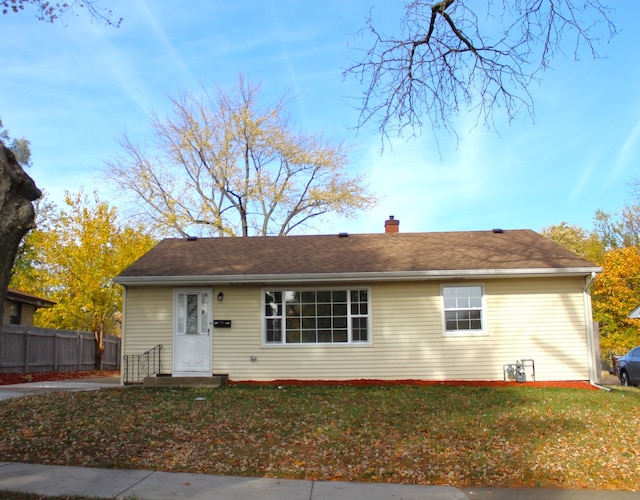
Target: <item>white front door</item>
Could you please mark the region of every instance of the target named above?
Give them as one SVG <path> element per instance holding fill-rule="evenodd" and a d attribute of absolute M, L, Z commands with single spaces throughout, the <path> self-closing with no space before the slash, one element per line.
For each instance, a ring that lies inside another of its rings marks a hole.
<path fill-rule="evenodd" d="M 211 376 L 211 369 L 212 347 L 211 341 L 212 321 L 212 289 L 191 289 L 189 290 L 176 290 L 174 296 L 174 335 L 173 358 L 173 376 Z"/>

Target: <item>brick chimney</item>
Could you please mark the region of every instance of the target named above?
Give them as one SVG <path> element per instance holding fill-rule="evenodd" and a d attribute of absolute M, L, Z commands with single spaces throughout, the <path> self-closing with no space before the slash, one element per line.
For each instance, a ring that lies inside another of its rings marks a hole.
<path fill-rule="evenodd" d="M 385 221 L 385 233 L 398 233 L 399 231 L 399 220 L 395 220 L 393 215 L 391 215 L 388 220 Z"/>

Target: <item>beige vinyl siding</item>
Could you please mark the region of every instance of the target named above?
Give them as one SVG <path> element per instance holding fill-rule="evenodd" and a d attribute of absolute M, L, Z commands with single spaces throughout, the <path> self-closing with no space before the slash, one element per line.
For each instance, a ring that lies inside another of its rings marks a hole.
<path fill-rule="evenodd" d="M 441 284 L 468 284 L 464 282 L 426 282 L 357 284 L 357 288 L 368 287 L 371 293 L 371 345 L 265 345 L 262 341 L 262 288 L 250 286 L 214 287 L 213 318 L 232 320 L 232 327 L 213 329 L 213 373 L 228 374 L 231 380 L 276 380 L 280 379 L 325 380 L 373 379 L 396 380 L 503 380 L 504 365 L 522 359 L 534 359 L 537 380 L 588 380 L 588 358 L 583 297 L 584 278 L 552 278 L 518 279 L 514 278 L 467 282 L 484 286 L 486 334 L 477 336 L 443 335 Z M 157 343 L 168 344 L 163 354 L 163 367 L 171 367 L 170 349 L 172 336 L 172 289 L 139 289 L 132 287 L 127 292 L 127 328 L 125 350 L 136 349 L 144 350 Z M 216 296 L 222 290 L 225 299 L 218 303 Z"/>
<path fill-rule="evenodd" d="M 487 295 L 490 335 L 497 340 L 495 352 L 508 362 L 514 362 L 518 359 L 531 358 L 535 360 L 536 379 L 541 381 L 550 380 L 589 380 L 587 330 L 584 309 L 584 279 L 557 279 L 538 280 L 503 280 L 488 288 Z M 514 359 L 505 358 L 510 354 Z"/>
<path fill-rule="evenodd" d="M 261 355 L 260 349 L 261 341 L 261 320 L 262 306 L 260 288 L 256 287 L 243 287 L 215 287 L 214 292 L 214 300 L 213 309 L 214 319 L 232 321 L 231 328 L 213 328 L 213 370 L 215 374 L 228 374 L 232 380 L 251 379 L 259 379 L 259 371 L 264 365 L 264 360 Z M 220 302 L 216 298 L 219 292 L 223 292 L 225 298 Z M 252 362 L 249 356 L 257 356 L 259 362 Z"/>
<path fill-rule="evenodd" d="M 128 287 L 126 291 L 126 298 L 123 343 L 123 354 L 140 354 L 159 344 L 162 344 L 161 367 L 163 372 L 170 373 L 172 366 L 173 312 L 173 288 L 167 287 Z"/>

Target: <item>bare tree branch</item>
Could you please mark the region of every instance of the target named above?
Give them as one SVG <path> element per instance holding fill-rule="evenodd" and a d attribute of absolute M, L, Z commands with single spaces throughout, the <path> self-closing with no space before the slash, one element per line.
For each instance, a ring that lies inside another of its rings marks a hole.
<path fill-rule="evenodd" d="M 355 77 L 365 87 L 361 97 L 358 129 L 369 123 L 375 123 L 384 140 L 396 135 L 416 136 L 420 133 L 426 121 L 434 131 L 442 129 L 455 134 L 455 119 L 463 110 L 474 112 L 477 122 L 495 129 L 495 113 L 499 110 L 510 121 L 522 111 L 533 118 L 534 102 L 528 87 L 536 82 L 555 56 L 569 46 L 576 60 L 585 49 L 593 57 L 598 57 L 597 46 L 603 36 L 610 38 L 617 32 L 610 18 L 610 11 L 601 0 L 496 0 L 475 3 L 468 0 L 444 0 L 434 3 L 428 0 L 407 0 L 397 36 L 388 36 L 375 29 L 372 14 L 361 34 L 371 38 L 370 48 L 366 50 L 362 59 L 345 70 L 345 76 Z"/>
<path fill-rule="evenodd" d="M 61 20 L 66 13 L 71 13 L 75 14 L 76 9 L 86 9 L 91 19 L 101 22 L 108 26 L 119 27 L 124 19 L 114 19 L 113 14 L 111 10 L 99 6 L 99 0 L 74 0 L 67 2 L 51 2 L 47 0 L 0 0 L 0 6 L 3 14 L 14 13 L 18 13 L 24 11 L 26 7 L 33 6 L 36 10 L 36 18 L 41 21 L 52 23 Z"/>

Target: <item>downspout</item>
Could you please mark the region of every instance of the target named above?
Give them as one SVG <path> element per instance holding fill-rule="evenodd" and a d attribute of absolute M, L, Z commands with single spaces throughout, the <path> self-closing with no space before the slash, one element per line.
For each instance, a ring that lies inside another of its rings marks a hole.
<path fill-rule="evenodd" d="M 586 327 L 586 331 L 589 363 L 588 364 L 590 384 L 597 388 L 609 391 L 610 389 L 600 385 L 595 382 L 595 371 L 594 360 L 597 364 L 596 354 L 594 350 L 593 334 L 594 336 L 593 326 L 592 307 L 590 289 L 591 286 L 596 277 L 596 273 L 592 272 L 589 276 L 586 277 L 586 282 L 583 291 Z"/>
<path fill-rule="evenodd" d="M 121 327 L 120 350 L 120 385 L 124 387 L 125 375 L 125 365 L 124 361 L 125 357 L 125 332 L 126 328 L 125 326 L 127 295 L 127 287 L 123 285 L 122 304 L 122 318 Z"/>

